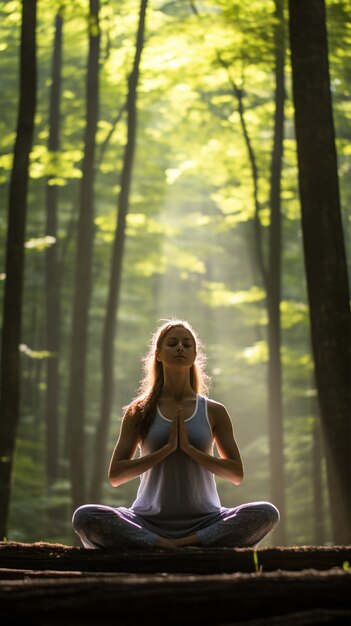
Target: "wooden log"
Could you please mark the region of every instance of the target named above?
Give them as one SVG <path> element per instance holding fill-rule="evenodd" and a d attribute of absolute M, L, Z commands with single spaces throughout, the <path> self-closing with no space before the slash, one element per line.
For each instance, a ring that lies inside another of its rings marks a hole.
<path fill-rule="evenodd" d="M 297 612 L 287 615 L 281 615 L 265 617 L 260 618 L 243 622 L 236 622 L 235 626 L 347 626 L 350 622 L 350 612 L 348 611 L 333 609 L 315 609 L 307 611 Z M 224 626 L 234 626 L 233 624 L 227 624 Z"/>
<path fill-rule="evenodd" d="M 351 546 L 311 546 L 280 548 L 263 548 L 256 551 L 251 549 L 215 548 L 185 548 L 177 550 L 139 550 L 123 552 L 116 550 L 90 550 L 58 544 L 50 544 L 42 542 L 31 544 L 12 542 L 0 542 L 0 568 L 96 572 L 120 572 L 151 573 L 164 572 L 171 573 L 216 574 L 242 572 L 251 573 L 258 569 L 264 572 L 269 572 L 278 570 L 299 571 L 305 569 L 326 570 L 336 567 L 341 568 L 347 563 L 351 564 Z"/>
<path fill-rule="evenodd" d="M 294 548 L 264 548 L 256 551 L 247 549 L 214 549 L 190 548 L 179 550 L 142 550 L 120 553 L 115 550 L 89 550 L 58 544 L 5 542 L 0 544 L 0 621 L 9 626 L 25 621 L 26 626 L 112 626 L 156 625 L 163 621 L 172 626 L 224 626 L 239 625 L 264 626 L 313 626 L 317 624 L 332 626 L 351 624 L 351 571 L 347 564 L 351 562 L 351 547 L 336 546 L 326 547 L 310 546 Z"/>
<path fill-rule="evenodd" d="M 351 624 L 351 573 L 340 569 L 327 571 L 307 570 L 300 572 L 278 572 L 251 574 L 191 575 L 168 574 L 146 575 L 109 575 L 51 576 L 42 579 L 30 577 L 21 580 L 6 580 L 0 586 L 0 620 L 7 626 L 11 626 L 25 620 L 26 626 L 79 626 L 134 626 L 142 624 L 166 624 L 170 626 L 216 626 L 234 624 L 256 620 L 281 619 L 281 623 L 287 623 L 284 616 L 292 616 L 298 613 L 313 616 L 324 614 L 326 624 Z M 341 615 L 344 621 L 338 621 Z"/>

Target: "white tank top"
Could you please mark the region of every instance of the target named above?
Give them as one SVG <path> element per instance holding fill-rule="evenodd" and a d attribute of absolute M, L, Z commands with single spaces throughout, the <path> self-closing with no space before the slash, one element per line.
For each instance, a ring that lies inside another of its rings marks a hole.
<path fill-rule="evenodd" d="M 213 474 L 197 463 L 181 450 L 179 448 L 165 459 L 141 475 L 139 487 L 136 498 L 131 508 L 134 512 L 143 517 L 147 528 L 163 536 L 176 537 L 191 534 L 217 520 L 221 506 Z M 211 454 L 213 446 L 213 437 L 207 411 L 207 399 L 197 394 L 195 409 L 192 415 L 185 421 L 190 443 L 204 452 Z M 168 442 L 171 421 L 163 416 L 158 408 L 155 418 L 141 447 L 141 454 L 146 455 L 158 449 Z"/>

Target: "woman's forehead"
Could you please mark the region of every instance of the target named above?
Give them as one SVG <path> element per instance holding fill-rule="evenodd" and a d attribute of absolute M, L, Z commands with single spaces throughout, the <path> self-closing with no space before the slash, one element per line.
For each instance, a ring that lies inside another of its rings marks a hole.
<path fill-rule="evenodd" d="M 194 338 L 190 331 L 184 327 L 180 326 L 177 326 L 172 328 L 166 333 L 165 337 L 169 338 L 173 337 L 178 338 L 188 338 L 194 341 Z"/>

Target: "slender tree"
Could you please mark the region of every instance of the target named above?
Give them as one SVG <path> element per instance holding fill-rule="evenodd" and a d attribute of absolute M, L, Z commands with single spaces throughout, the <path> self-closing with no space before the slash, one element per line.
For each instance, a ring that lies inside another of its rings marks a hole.
<path fill-rule="evenodd" d="M 57 236 L 58 186 L 53 183 L 52 176 L 47 180 L 46 197 L 46 233 L 55 239 L 54 245 L 49 247 L 46 252 L 46 334 L 47 350 L 52 354 L 47 362 L 46 418 L 46 463 L 48 483 L 50 485 L 56 480 L 58 476 L 59 400 L 60 381 L 59 374 L 60 329 L 61 325 L 60 288 L 60 275 L 58 259 Z M 61 7 L 55 18 L 55 32 L 52 65 L 52 82 L 50 96 L 49 119 L 49 135 L 48 148 L 53 158 L 60 146 L 60 104 L 62 75 L 62 44 L 63 16 Z"/>
<path fill-rule="evenodd" d="M 285 25 L 284 10 L 285 0 L 275 0 L 274 48 L 275 62 L 275 107 L 270 189 L 270 220 L 268 254 L 268 261 L 265 253 L 260 215 L 259 188 L 259 169 L 246 120 L 243 93 L 230 72 L 229 65 L 217 50 L 217 60 L 228 72 L 228 76 L 236 99 L 240 122 L 252 173 L 254 207 L 255 211 L 254 218 L 255 256 L 257 265 L 266 294 L 266 301 L 268 316 L 268 407 L 270 454 L 270 479 L 272 499 L 281 511 L 281 521 L 274 534 L 277 542 L 284 544 L 286 540 L 284 465 L 283 418 L 281 348 L 281 329 L 280 316 L 281 282 L 281 186 L 284 128 L 285 88 Z M 190 2 L 191 9 L 198 16 L 198 12 L 195 2 Z"/>
<path fill-rule="evenodd" d="M 100 36 L 99 21 L 99 0 L 90 0 L 89 27 L 89 44 L 86 91 L 87 105 L 82 176 L 80 191 L 74 295 L 68 398 L 67 422 L 68 446 L 71 474 L 73 503 L 74 508 L 84 502 L 86 485 L 85 471 L 84 421 L 85 409 L 86 364 L 88 343 L 89 306 L 91 297 L 93 243 L 94 231 L 94 190 L 95 156 L 99 93 L 98 87 L 99 69 Z"/>
<path fill-rule="evenodd" d="M 270 189 L 270 210 L 269 249 L 266 294 L 267 294 L 269 360 L 268 365 L 268 416 L 271 459 L 270 465 L 272 501 L 276 503 L 280 510 L 281 520 L 279 525 L 275 531 L 275 541 L 282 544 L 286 543 L 285 489 L 284 472 L 283 402 L 281 348 L 281 323 L 280 314 L 281 292 L 281 251 L 282 247 L 281 218 L 281 190 L 284 126 L 285 82 L 285 35 L 284 0 L 275 0 L 275 6 L 276 20 L 274 28 L 275 80 L 275 106 L 274 129 Z"/>
<path fill-rule="evenodd" d="M 324 524 L 324 509 L 323 492 L 322 469 L 322 463 L 324 458 L 324 454 L 322 445 L 320 427 L 320 421 L 318 417 L 316 408 L 314 408 L 313 433 L 312 463 L 313 497 L 314 521 L 314 539 L 317 545 L 323 545 L 325 537 Z"/>
<path fill-rule="evenodd" d="M 8 219 L 8 227 L 6 251 L 6 277 L 3 310 L 0 383 L 1 387 L 0 406 L 0 539 L 7 534 L 8 517 L 11 493 L 11 482 L 16 436 L 20 412 L 20 370 L 19 347 L 21 339 L 22 317 L 22 302 L 24 267 L 24 249 L 27 209 L 27 197 L 29 173 L 29 158 L 32 146 L 36 103 L 36 84 L 37 80 L 36 57 L 36 23 L 37 5 L 36 0 L 23 0 L 20 53 L 20 85 L 19 106 L 13 164 L 9 190 Z"/>
<path fill-rule="evenodd" d="M 118 206 L 116 228 L 112 252 L 108 300 L 104 327 L 102 349 L 102 369 L 103 375 L 102 384 L 101 411 L 95 441 L 94 465 L 92 478 L 91 495 L 92 500 L 99 500 L 104 472 L 106 446 L 113 399 L 114 361 L 114 342 L 117 326 L 117 318 L 122 272 L 122 267 L 125 239 L 126 219 L 129 208 L 129 198 L 136 139 L 137 123 L 137 92 L 139 77 L 140 60 L 144 44 L 145 24 L 147 5 L 147 0 L 141 0 L 135 52 L 133 67 L 128 80 L 127 113 L 127 140 L 124 153 L 120 190 L 118 200 Z"/>
<path fill-rule="evenodd" d="M 285 91 L 285 33 L 284 0 L 275 0 L 274 48 L 275 104 L 273 142 L 271 168 L 269 205 L 270 209 L 270 219 L 268 249 L 268 256 L 266 252 L 260 215 L 259 186 L 260 175 L 255 152 L 246 120 L 243 91 L 229 73 L 230 80 L 237 103 L 240 122 L 252 173 L 254 209 L 255 209 L 253 224 L 254 230 L 256 264 L 258 268 L 266 295 L 266 304 L 268 316 L 267 342 L 268 346 L 268 420 L 270 452 L 270 474 L 271 498 L 281 512 L 281 521 L 274 533 L 275 541 L 283 545 L 286 541 L 284 462 L 283 417 L 281 346 L 281 326 L 280 313 L 281 291 L 281 250 L 282 246 L 281 221 L 281 189 L 284 125 Z M 219 54 L 218 58 L 222 65 L 227 65 Z"/>
<path fill-rule="evenodd" d="M 326 458 L 334 541 L 340 543 L 351 543 L 351 321 L 349 285 L 340 204 L 337 159 L 329 71 L 325 5 L 324 0 L 290 0 L 290 37 L 295 115 L 304 252 L 309 304 L 312 347 Z"/>

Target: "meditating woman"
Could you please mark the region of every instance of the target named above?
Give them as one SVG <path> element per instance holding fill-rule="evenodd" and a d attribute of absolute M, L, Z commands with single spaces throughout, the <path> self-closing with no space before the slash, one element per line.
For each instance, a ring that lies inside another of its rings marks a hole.
<path fill-rule="evenodd" d="M 159 548 L 166 549 L 196 546 L 254 547 L 278 524 L 279 512 L 273 504 L 261 501 L 228 508 L 222 506 L 218 495 L 214 475 L 219 476 L 238 486 L 243 478 L 243 465 L 230 418 L 224 405 L 207 397 L 208 379 L 204 371 L 204 359 L 197 334 L 187 321 L 171 320 L 163 324 L 154 335 L 144 362 L 144 376 L 137 396 L 125 409 L 119 436 L 109 467 L 109 481 L 114 488 L 140 475 L 140 483 L 136 498 L 130 508 L 88 504 L 78 508 L 73 515 L 73 525 L 85 548 Z M 213 454 L 214 443 L 219 456 Z"/>

